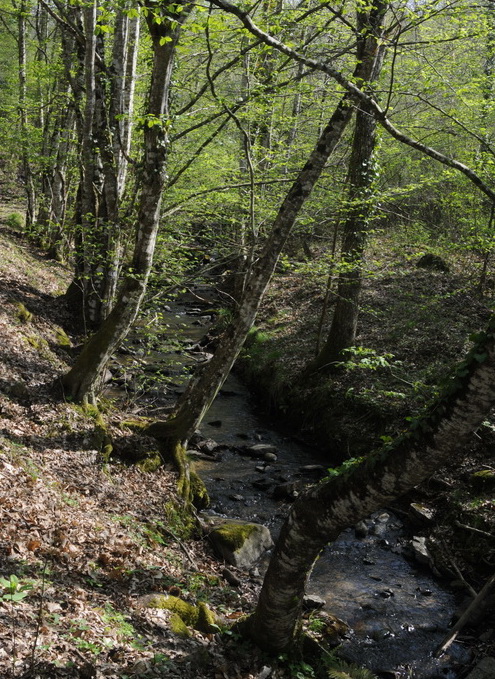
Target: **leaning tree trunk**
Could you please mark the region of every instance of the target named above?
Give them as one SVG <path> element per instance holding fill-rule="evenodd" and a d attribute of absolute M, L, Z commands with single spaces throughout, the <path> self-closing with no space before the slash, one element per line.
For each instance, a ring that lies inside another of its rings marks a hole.
<path fill-rule="evenodd" d="M 110 357 L 126 335 L 135 319 L 144 295 L 152 263 L 160 215 L 161 198 L 166 178 L 168 100 L 175 50 L 182 25 L 190 12 L 191 6 L 187 6 L 178 13 L 164 10 L 159 22 L 155 22 L 154 5 L 150 4 L 147 20 L 153 48 L 153 65 L 147 114 L 146 119 L 160 121 L 160 124 L 143 126 L 144 138 L 144 156 L 137 231 L 133 258 L 128 275 L 125 280 L 114 308 L 96 333 L 88 340 L 70 372 L 63 377 L 62 382 L 67 395 L 79 402 L 93 401 L 104 369 Z"/>
<path fill-rule="evenodd" d="M 166 421 L 153 423 L 148 429 L 148 433 L 160 441 L 164 453 L 180 464 L 181 469 L 187 466 L 184 450 L 184 444 L 199 425 L 229 373 L 251 327 L 282 250 L 300 210 L 311 193 L 352 115 L 352 98 L 346 94 L 341 100 L 327 125 L 321 134 L 309 158 L 285 198 L 274 221 L 269 238 L 260 256 L 253 265 L 246 278 L 242 297 L 240 301 L 231 327 L 223 336 L 212 359 L 191 381 L 178 403 L 174 414 Z M 377 41 L 367 40 L 365 53 L 359 53 L 353 79 L 363 85 L 372 75 L 377 53 Z M 185 495 L 190 490 L 186 484 Z"/>
<path fill-rule="evenodd" d="M 303 597 L 307 581 L 313 565 L 324 546 L 337 538 L 342 531 L 416 486 L 441 466 L 455 463 L 473 432 L 486 418 L 495 405 L 495 316 L 488 328 L 448 382 L 443 393 L 422 417 L 413 422 L 408 432 L 393 443 L 372 454 L 354 467 L 313 487 L 296 501 L 285 523 L 269 564 L 255 612 L 242 626 L 243 633 L 251 637 L 257 644 L 273 653 L 289 651 L 300 641 L 300 625 Z"/>

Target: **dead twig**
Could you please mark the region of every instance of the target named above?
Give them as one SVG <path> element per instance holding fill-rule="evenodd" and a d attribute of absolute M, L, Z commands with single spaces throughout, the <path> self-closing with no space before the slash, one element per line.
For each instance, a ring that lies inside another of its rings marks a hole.
<path fill-rule="evenodd" d="M 446 543 L 442 540 L 441 544 L 444 551 L 448 557 L 450 565 L 456 576 L 464 585 L 474 599 L 478 594 L 474 588 L 466 581 L 455 560 Z"/>
<path fill-rule="evenodd" d="M 495 540 L 495 534 L 489 533 L 489 532 L 478 529 L 465 524 L 460 523 L 459 521 L 455 521 L 455 525 L 460 528 L 467 530 L 481 536 Z"/>
<path fill-rule="evenodd" d="M 460 631 L 469 621 L 471 617 L 481 606 L 486 598 L 491 594 L 492 590 L 495 590 L 495 573 L 487 582 L 459 619 L 451 629 L 448 634 L 437 648 L 434 655 L 436 658 L 440 657 L 456 638 Z"/>

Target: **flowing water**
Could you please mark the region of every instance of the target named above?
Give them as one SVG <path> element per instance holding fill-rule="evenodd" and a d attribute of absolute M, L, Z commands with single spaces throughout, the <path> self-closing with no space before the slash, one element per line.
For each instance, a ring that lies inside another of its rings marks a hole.
<path fill-rule="evenodd" d="M 411 531 L 391 509 L 387 508 L 368 518 L 357 537 L 354 527 L 344 531 L 336 542 L 326 548 L 316 564 L 307 591 L 324 599 L 326 611 L 346 622 L 349 628 L 339 651 L 342 657 L 367 667 L 387 677 L 413 677 L 417 679 L 453 679 L 461 674 L 470 656 L 459 644 L 453 644 L 440 661 L 432 658 L 433 651 L 447 632 L 457 601 L 444 582 L 436 579 L 429 568 L 416 562 L 410 548 Z M 279 427 L 270 423 L 256 408 L 247 389 L 235 376 L 231 374 L 201 425 L 201 435 L 216 442 L 222 451 L 213 455 L 200 455 L 195 464 L 208 489 L 212 502 L 210 513 L 264 523 L 276 536 L 294 498 L 305 485 L 318 479 L 321 469 L 329 465 L 319 453 Z M 141 376 L 158 372 L 169 379 L 168 392 L 160 388 L 147 392 L 146 399 L 157 417 L 162 416 L 184 388 L 183 366 L 199 363 L 209 357 L 200 351 L 184 352 L 183 347 L 196 345 L 208 329 L 209 317 L 196 298 L 185 297 L 164 313 L 164 334 L 179 339 L 182 349 L 178 346 L 171 352 L 154 351 L 139 358 L 139 334 L 133 341 L 132 357 L 124 357 L 123 363 L 139 363 Z M 271 445 L 276 452 L 257 460 L 246 454 L 245 447 L 260 444 Z M 202 289 L 201 298 L 208 294 L 208 289 Z"/>

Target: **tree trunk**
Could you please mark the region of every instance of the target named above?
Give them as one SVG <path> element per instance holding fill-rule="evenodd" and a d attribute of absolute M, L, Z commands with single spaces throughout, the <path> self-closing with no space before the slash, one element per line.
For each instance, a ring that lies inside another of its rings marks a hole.
<path fill-rule="evenodd" d="M 416 486 L 444 464 L 454 464 L 473 432 L 486 418 L 495 405 L 495 317 L 493 317 L 486 332 L 450 379 L 443 393 L 422 417 L 413 422 L 408 432 L 393 443 L 377 451 L 355 466 L 315 486 L 296 501 L 285 523 L 269 564 L 255 612 L 243 626 L 243 631 L 262 647 L 274 653 L 289 651 L 299 639 L 302 602 L 306 584 L 313 565 L 323 547 L 337 538 L 342 531 Z"/>
<path fill-rule="evenodd" d="M 74 278 L 66 294 L 80 310 L 86 325 L 96 329 L 110 312 L 114 304 L 121 267 L 122 250 L 121 246 L 122 232 L 120 221 L 120 204 L 124 189 L 131 128 L 127 116 L 132 112 L 138 28 L 138 20 L 129 20 L 123 10 L 117 14 L 115 29 L 111 69 L 105 66 L 104 32 L 98 30 L 98 8 L 94 2 L 82 8 L 84 44 L 84 54 L 79 50 L 79 73 L 69 76 L 78 113 L 77 123 L 81 160 L 81 172 L 78 198 L 75 267 Z M 64 48 L 66 71 L 70 71 L 70 60 Z M 129 35 L 134 42 L 129 49 Z"/>
<path fill-rule="evenodd" d="M 79 402 L 94 400 L 102 374 L 110 357 L 126 335 L 135 319 L 145 292 L 148 278 L 152 263 L 159 222 L 162 191 L 165 183 L 168 146 L 167 131 L 169 91 L 175 51 L 181 28 L 192 7 L 188 5 L 178 14 L 164 10 L 159 23 L 154 21 L 153 4 L 149 5 L 147 19 L 153 50 L 153 65 L 148 106 L 146 117 L 152 124 L 144 125 L 144 155 L 141 190 L 138 214 L 138 226 L 133 257 L 129 273 L 125 280 L 114 308 L 96 333 L 88 340 L 70 372 L 63 377 L 62 382 L 68 396 Z"/>
<path fill-rule="evenodd" d="M 344 267 L 339 276 L 338 283 L 337 300 L 327 341 L 314 361 L 309 365 L 308 370 L 312 371 L 330 367 L 341 358 L 342 350 L 354 345 L 355 341 L 359 311 L 359 302 L 362 283 L 362 264 L 367 238 L 367 234 L 374 207 L 373 186 L 375 179 L 374 154 L 376 143 L 376 133 L 377 123 L 367 103 L 361 103 L 356 115 L 354 136 L 349 166 L 348 178 L 349 184 L 347 216 L 344 223 L 344 234 L 341 255 L 341 261 Z M 379 45 L 384 32 L 383 21 L 389 3 L 380 1 L 375 3 L 369 14 L 358 12 L 358 33 L 360 37 L 358 52 L 364 63 L 363 71 L 367 72 L 366 89 L 379 77 L 386 50 Z"/>
<path fill-rule="evenodd" d="M 18 22 L 18 32 L 17 36 L 18 50 L 19 82 L 19 114 L 20 124 L 22 169 L 23 181 L 25 188 L 27 205 L 25 229 L 29 235 L 36 221 L 37 211 L 35 186 L 29 150 L 30 146 L 28 123 L 27 104 L 27 57 L 26 53 L 27 23 L 28 10 L 26 1 L 22 0 L 19 5 L 17 16 Z"/>
<path fill-rule="evenodd" d="M 122 199 L 125 190 L 128 161 L 130 151 L 136 74 L 137 55 L 139 42 L 140 22 L 139 16 L 130 18 L 125 12 L 120 11 L 116 23 L 112 60 L 112 69 L 113 75 L 110 117 L 112 122 L 113 140 L 113 148 L 117 177 L 117 187 L 119 200 Z"/>

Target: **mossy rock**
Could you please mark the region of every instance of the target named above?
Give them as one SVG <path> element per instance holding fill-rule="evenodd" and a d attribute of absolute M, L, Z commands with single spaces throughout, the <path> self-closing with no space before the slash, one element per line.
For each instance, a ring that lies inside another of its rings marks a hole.
<path fill-rule="evenodd" d="M 144 418 L 142 419 L 138 419 L 126 420 L 121 423 L 121 426 L 130 430 L 137 433 L 142 433 L 144 429 L 148 427 L 150 423 L 149 419 Z"/>
<path fill-rule="evenodd" d="M 439 256 L 432 253 L 426 253 L 417 261 L 416 266 L 419 268 L 435 271 L 449 272 L 450 268 L 443 258 Z"/>
<path fill-rule="evenodd" d="M 270 532 L 267 527 L 260 524 L 237 521 L 228 521 L 217 526 L 210 532 L 209 537 L 217 554 L 228 563 L 240 568 L 248 568 L 254 564 L 266 550 L 273 546 L 273 541 Z"/>
<path fill-rule="evenodd" d="M 197 510 L 206 509 L 210 504 L 210 500 L 208 492 L 204 483 L 200 477 L 192 468 L 190 471 L 190 482 L 192 501 Z"/>
<path fill-rule="evenodd" d="M 64 348 L 71 348 L 72 344 L 71 340 L 62 328 L 57 328 L 55 332 L 56 342 L 59 347 Z"/>
<path fill-rule="evenodd" d="M 37 351 L 41 354 L 45 354 L 48 349 L 48 342 L 43 338 L 34 335 L 26 337 L 27 342 Z"/>
<path fill-rule="evenodd" d="M 204 602 L 199 602 L 197 606 L 174 596 L 163 594 L 154 594 L 142 597 L 141 604 L 147 608 L 152 608 L 165 609 L 172 612 L 171 623 L 172 631 L 181 636 L 190 636 L 190 627 L 202 633 L 210 633 L 217 630 L 217 619 L 215 615 Z"/>
<path fill-rule="evenodd" d="M 473 486 L 479 489 L 491 489 L 495 488 L 495 471 L 486 469 L 475 472 L 471 476 L 471 482 Z"/>
<path fill-rule="evenodd" d="M 23 303 L 19 302 L 16 306 L 17 306 L 17 316 L 18 320 L 22 323 L 29 323 L 33 318 L 33 314 L 27 309 Z"/>
<path fill-rule="evenodd" d="M 150 473 L 154 472 L 162 465 L 162 461 L 161 457 L 159 453 L 149 453 L 146 457 L 138 461 L 137 465 L 139 469 L 144 472 Z"/>
<path fill-rule="evenodd" d="M 170 628 L 173 633 L 180 637 L 185 638 L 191 637 L 192 634 L 190 628 L 186 624 L 178 613 L 173 613 L 170 618 Z"/>

